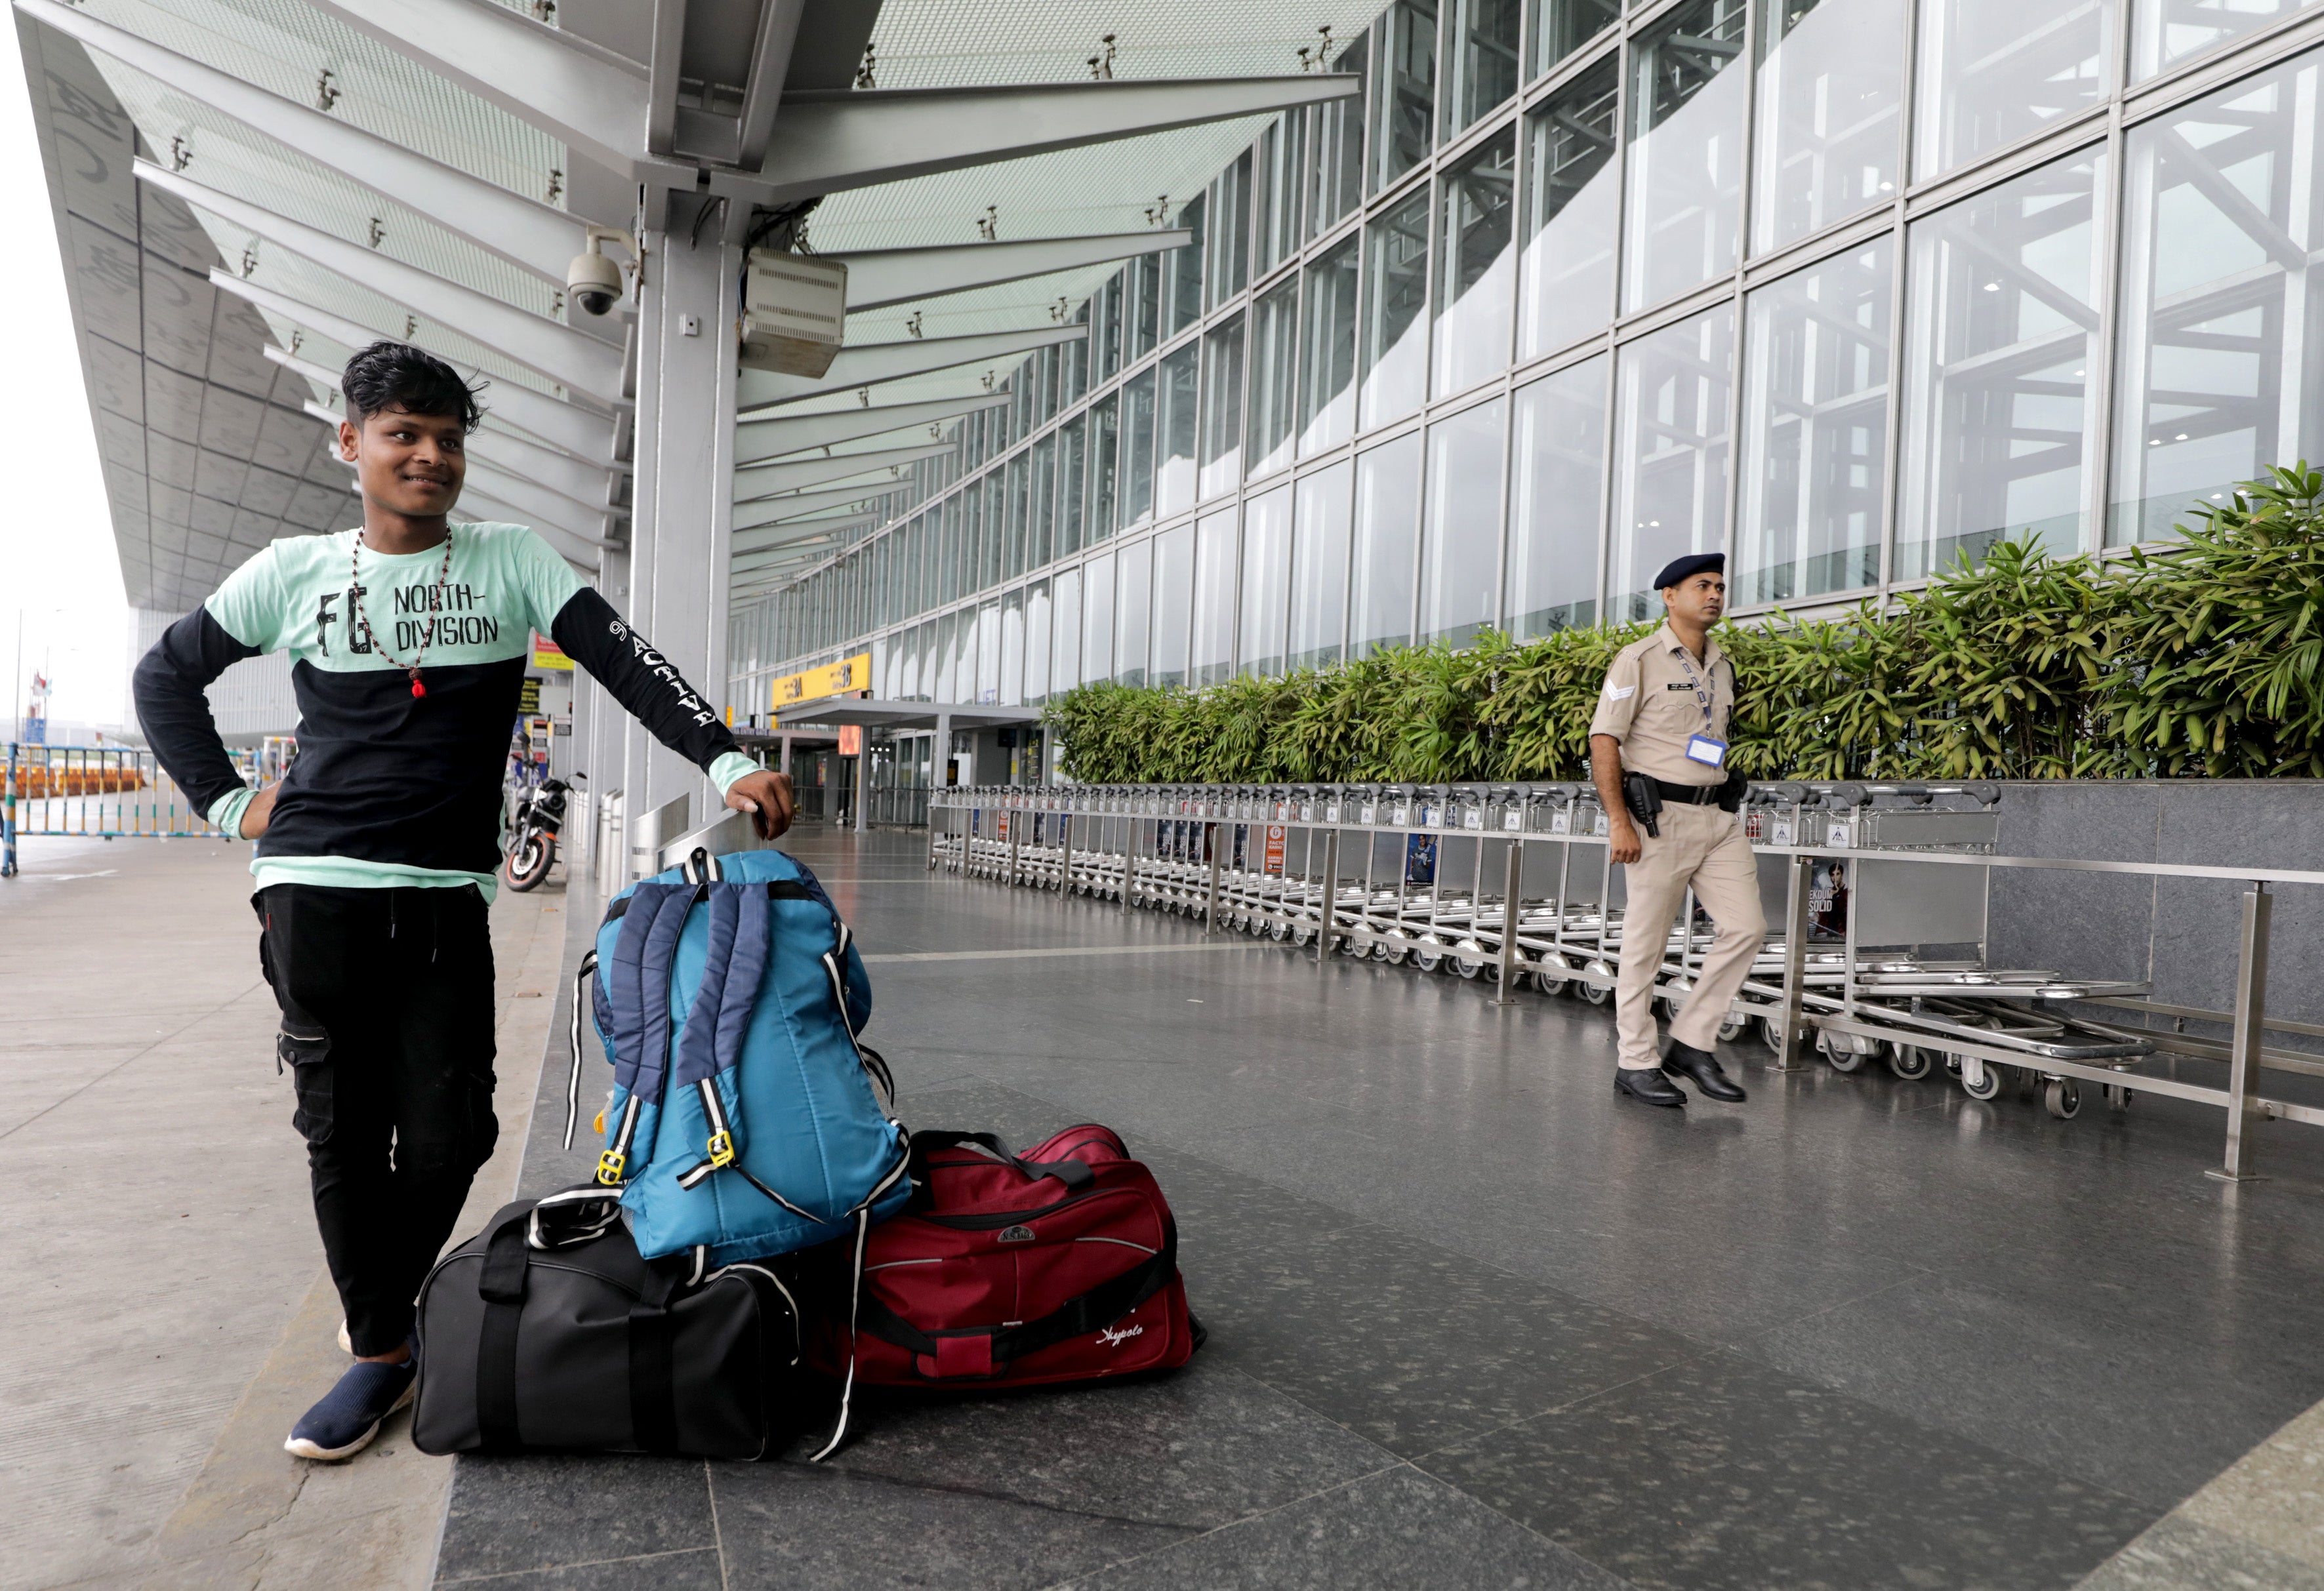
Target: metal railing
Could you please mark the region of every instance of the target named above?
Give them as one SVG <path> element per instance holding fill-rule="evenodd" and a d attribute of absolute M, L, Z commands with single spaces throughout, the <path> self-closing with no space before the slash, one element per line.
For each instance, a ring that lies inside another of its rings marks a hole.
<path fill-rule="evenodd" d="M 1773 929 L 1720 1032 L 1726 1039 L 1756 1023 L 1780 1071 L 1803 1069 L 1810 1035 L 1834 1069 L 1851 1072 L 1877 1053 L 1908 1080 L 1944 1068 L 1973 1099 L 1991 1099 L 2012 1076 L 2062 1118 L 2077 1114 L 2085 1082 L 2119 1108 L 2142 1091 L 2222 1108 L 2227 1126 L 2219 1180 L 2252 1177 L 2254 1122 L 2270 1117 L 2324 1127 L 2324 1108 L 2259 1094 L 2263 1071 L 2324 1075 L 2324 1056 L 2264 1042 L 2268 1033 L 2324 1038 L 2324 1028 L 2269 1017 L 2264 993 L 2275 887 L 2324 885 L 2324 872 L 1994 855 L 1996 786 L 1778 783 L 1751 786 L 1741 810 L 1761 870 Z M 1711 943 L 1690 897 L 1674 929 L 1626 948 L 1606 816 L 1588 785 L 961 787 L 934 793 L 927 867 L 1201 917 L 1210 933 L 1236 928 L 1314 951 L 1319 968 L 1340 952 L 1479 979 L 1506 1007 L 1523 982 L 1607 1003 L 1627 949 L 1656 957 L 1655 999 L 1674 1010 L 1690 991 Z M 1987 888 L 1995 868 L 2243 881 L 2231 1010 L 2154 1003 L 2147 985 L 1987 966 Z M 2224 1087 L 2188 1082 L 2176 1075 L 2181 1060 L 2224 1063 Z M 2120 1025 L 2092 1014 L 2103 1009 L 2170 1019 L 2173 1029 Z M 2224 1025 L 2224 1039 L 2185 1033 L 2187 1020 Z M 1973 958 L 1935 959 L 1923 951 L 1967 945 Z M 2146 1069 L 2154 1056 L 2168 1058 L 2170 1076 Z M 1844 908 L 1831 910 L 1844 872 Z"/>
<path fill-rule="evenodd" d="M 135 837 L 174 838 L 220 833 L 190 803 L 148 750 L 109 747 L 60 747 L 10 742 L 0 775 L 0 877 L 17 872 L 17 840 L 23 836 L 70 836 L 110 839 Z M 247 780 L 255 771 L 255 755 L 248 751 L 231 753 Z"/>

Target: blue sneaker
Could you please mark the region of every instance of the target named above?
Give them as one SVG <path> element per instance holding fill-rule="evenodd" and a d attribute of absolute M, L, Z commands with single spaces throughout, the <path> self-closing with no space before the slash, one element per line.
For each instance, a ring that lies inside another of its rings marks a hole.
<path fill-rule="evenodd" d="M 401 1364 L 358 1362 L 344 1374 L 333 1389 L 299 1421 L 284 1445 L 286 1451 L 309 1460 L 340 1460 L 353 1456 L 374 1440 L 384 1418 L 410 1402 L 415 1392 L 417 1353 Z"/>

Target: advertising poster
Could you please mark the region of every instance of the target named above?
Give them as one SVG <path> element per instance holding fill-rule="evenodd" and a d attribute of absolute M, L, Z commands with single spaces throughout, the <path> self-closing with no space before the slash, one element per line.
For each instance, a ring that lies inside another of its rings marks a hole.
<path fill-rule="evenodd" d="M 1433 885 L 1435 879 L 1437 855 L 1437 841 L 1434 835 L 1420 833 L 1408 834 L 1405 878 L 1407 884 Z"/>
<path fill-rule="evenodd" d="M 1812 940 L 1838 943 L 1846 939 L 1849 906 L 1848 861 L 1842 859 L 1815 861 L 1812 866 L 1808 904 Z"/>
<path fill-rule="evenodd" d="M 1264 872 L 1269 876 L 1281 877 L 1285 872 L 1286 826 L 1271 823 L 1265 827 Z"/>

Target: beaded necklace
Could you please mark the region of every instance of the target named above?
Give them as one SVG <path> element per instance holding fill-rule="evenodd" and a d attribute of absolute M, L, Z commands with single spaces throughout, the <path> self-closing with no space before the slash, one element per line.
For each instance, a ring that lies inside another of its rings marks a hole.
<path fill-rule="evenodd" d="M 428 626 L 418 651 L 409 665 L 398 658 L 378 640 L 362 607 L 360 594 L 363 588 L 359 574 L 359 555 L 364 531 L 355 530 L 351 542 L 350 611 L 355 622 L 359 625 L 364 641 L 394 667 L 405 669 L 410 680 L 410 694 L 415 698 L 423 698 L 429 694 L 421 679 L 421 663 L 433 636 L 433 621 Z M 443 556 L 435 589 L 442 589 L 447 584 L 449 562 L 452 550 L 452 532 L 447 524 Z"/>

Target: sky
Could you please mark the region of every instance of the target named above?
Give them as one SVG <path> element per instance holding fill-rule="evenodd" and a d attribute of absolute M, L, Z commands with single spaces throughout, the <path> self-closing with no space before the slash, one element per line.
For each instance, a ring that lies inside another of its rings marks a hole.
<path fill-rule="evenodd" d="M 0 513 L 0 690 L 10 693 L 0 715 L 0 740 L 13 735 L 32 675 L 45 662 L 54 686 L 50 716 L 113 726 L 123 722 L 129 645 L 128 617 L 95 437 L 13 15 L 0 19 L 0 213 L 15 218 L 18 233 L 0 253 L 0 304 L 7 316 L 8 381 L 0 383 L 0 435 L 18 468 L 7 512 Z"/>

